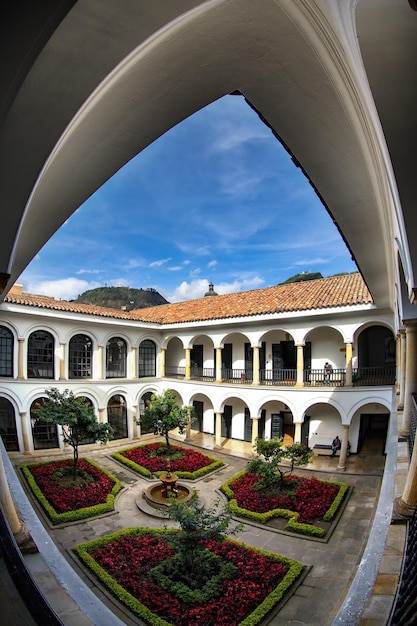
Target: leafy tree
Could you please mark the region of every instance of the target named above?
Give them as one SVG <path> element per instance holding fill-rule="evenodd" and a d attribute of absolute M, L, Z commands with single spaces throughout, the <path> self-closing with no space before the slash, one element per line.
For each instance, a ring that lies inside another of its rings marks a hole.
<path fill-rule="evenodd" d="M 310 280 L 320 279 L 324 278 L 320 272 L 304 272 L 292 276 L 284 281 L 284 282 L 280 284 L 287 284 L 291 283 L 307 281 Z"/>
<path fill-rule="evenodd" d="M 165 438 L 166 444 L 166 451 L 169 456 L 171 449 L 169 438 L 169 432 L 177 428 L 182 435 L 185 431 L 186 427 L 192 419 L 193 407 L 189 407 L 181 406 L 177 403 L 175 393 L 171 390 L 166 390 L 163 394 L 159 395 L 153 394 L 143 413 L 137 421 L 143 428 Z"/>
<path fill-rule="evenodd" d="M 278 489 L 282 490 L 284 486 L 284 478 L 292 474 L 295 466 L 303 466 L 308 464 L 313 454 L 312 450 L 303 444 L 295 443 L 289 446 L 283 446 L 283 437 L 266 440 L 258 438 L 256 441 L 256 447 L 257 457 L 248 463 L 247 470 L 251 472 L 262 476 L 259 486 L 260 489 L 265 489 L 272 488 L 277 485 Z M 285 460 L 290 461 L 290 467 L 285 470 L 279 466 Z"/>
<path fill-rule="evenodd" d="M 228 536 L 235 535 L 243 529 L 242 523 L 231 529 L 232 517 L 227 505 L 220 508 L 221 504 L 220 499 L 216 499 L 207 509 L 200 500 L 197 491 L 193 490 L 191 498 L 187 503 L 170 499 L 169 518 L 179 523 L 180 528 L 172 537 L 171 542 L 172 546 L 177 552 L 177 556 L 173 564 L 175 569 L 170 573 L 174 577 L 181 578 L 187 581 L 191 586 L 204 584 L 206 576 L 210 576 L 210 571 L 206 571 L 210 566 L 210 560 L 206 560 L 208 556 L 204 543 L 209 540 L 224 541 Z"/>
<path fill-rule="evenodd" d="M 47 399 L 43 404 L 39 403 L 34 411 L 42 421 L 47 423 L 58 424 L 62 426 L 63 439 L 64 443 L 70 445 L 73 449 L 73 474 L 75 479 L 77 472 L 77 468 L 79 453 L 79 445 L 84 441 L 92 438 L 101 443 L 105 443 L 112 437 L 113 431 L 112 427 L 108 424 L 102 424 L 97 421 L 93 407 L 82 397 L 76 397 L 73 392 L 67 389 L 62 392 L 55 388 L 46 390 Z"/>

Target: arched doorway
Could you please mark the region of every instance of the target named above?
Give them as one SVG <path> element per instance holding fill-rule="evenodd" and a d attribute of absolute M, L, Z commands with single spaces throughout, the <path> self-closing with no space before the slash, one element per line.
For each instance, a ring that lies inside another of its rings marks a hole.
<path fill-rule="evenodd" d="M 35 410 L 46 402 L 46 397 L 40 397 L 33 401 L 30 408 L 30 415 L 34 450 L 58 448 L 59 447 L 58 432 L 58 425 L 45 422 L 39 418 Z"/>
<path fill-rule="evenodd" d="M 121 395 L 118 394 L 111 397 L 108 403 L 107 411 L 108 415 L 108 423 L 113 427 L 113 439 L 118 439 L 127 438 L 128 434 L 127 423 L 127 408 L 125 398 Z"/>
<path fill-rule="evenodd" d="M 11 402 L 6 398 L 0 396 L 0 432 L 6 451 L 18 451 L 19 447 L 17 434 L 14 408 Z"/>

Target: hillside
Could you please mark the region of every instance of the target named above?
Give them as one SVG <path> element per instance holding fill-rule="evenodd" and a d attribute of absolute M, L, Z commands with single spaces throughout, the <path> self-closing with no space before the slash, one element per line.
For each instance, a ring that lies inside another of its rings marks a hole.
<path fill-rule="evenodd" d="M 151 288 L 145 289 L 138 289 L 127 287 L 102 287 L 86 291 L 77 297 L 74 302 L 118 309 L 122 309 L 126 306 L 126 310 L 130 310 L 160 305 L 169 303 L 165 298 L 164 298 L 155 290 Z"/>

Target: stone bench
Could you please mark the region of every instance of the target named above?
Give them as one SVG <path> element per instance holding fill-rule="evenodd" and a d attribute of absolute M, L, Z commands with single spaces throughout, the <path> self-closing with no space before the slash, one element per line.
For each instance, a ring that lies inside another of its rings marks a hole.
<path fill-rule="evenodd" d="M 313 451 L 315 455 L 321 455 L 330 456 L 332 452 L 332 449 L 331 444 L 317 444 L 313 446 Z M 335 456 L 340 456 L 340 449 L 338 449 Z"/>

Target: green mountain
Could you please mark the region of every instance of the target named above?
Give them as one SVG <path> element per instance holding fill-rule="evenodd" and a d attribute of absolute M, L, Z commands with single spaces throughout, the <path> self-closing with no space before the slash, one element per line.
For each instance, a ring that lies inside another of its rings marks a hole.
<path fill-rule="evenodd" d="M 280 284 L 287 284 L 296 282 L 300 282 L 310 280 L 319 279 L 323 278 L 322 274 L 319 272 L 304 272 L 300 274 L 297 274 L 289 278 L 282 283 Z"/>
<path fill-rule="evenodd" d="M 143 289 L 138 289 L 127 287 L 102 287 L 90 290 L 79 295 L 75 302 L 80 303 L 112 308 L 130 310 L 168 304 L 168 301 L 164 298 L 153 288 Z"/>

